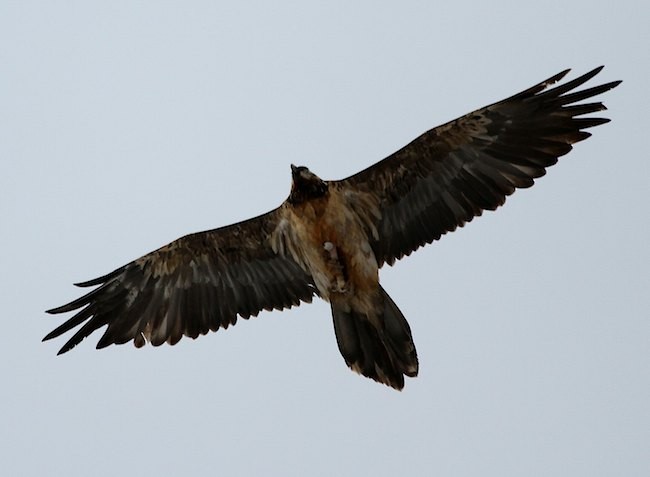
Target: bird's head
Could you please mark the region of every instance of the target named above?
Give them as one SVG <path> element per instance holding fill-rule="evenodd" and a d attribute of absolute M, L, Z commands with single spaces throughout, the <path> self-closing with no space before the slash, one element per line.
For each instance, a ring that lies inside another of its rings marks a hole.
<path fill-rule="evenodd" d="M 291 164 L 292 178 L 292 183 L 291 192 L 288 200 L 291 203 L 298 203 L 324 196 L 328 192 L 328 187 L 327 183 L 311 172 L 307 167 L 301 166 L 296 166 Z"/>

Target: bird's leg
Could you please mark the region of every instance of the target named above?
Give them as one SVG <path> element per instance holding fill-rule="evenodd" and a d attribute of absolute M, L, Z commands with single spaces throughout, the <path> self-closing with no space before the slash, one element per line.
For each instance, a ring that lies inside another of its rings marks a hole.
<path fill-rule="evenodd" d="M 343 293 L 347 291 L 346 283 L 343 264 L 340 262 L 336 246 L 332 242 L 326 241 L 323 245 L 324 250 L 325 250 L 330 268 L 333 272 L 334 276 L 331 286 L 333 292 Z"/>

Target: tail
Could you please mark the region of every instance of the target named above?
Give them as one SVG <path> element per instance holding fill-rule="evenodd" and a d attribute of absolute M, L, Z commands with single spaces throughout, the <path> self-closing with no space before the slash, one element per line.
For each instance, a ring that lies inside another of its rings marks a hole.
<path fill-rule="evenodd" d="M 350 369 L 376 381 L 400 390 L 404 387 L 404 376 L 415 377 L 418 373 L 418 364 L 417 355 L 409 324 L 394 302 L 380 285 L 380 296 L 382 303 L 378 308 L 379 316 L 371 321 L 367 315 L 361 314 L 342 303 L 334 301 L 331 303 L 335 332 L 340 351 Z"/>

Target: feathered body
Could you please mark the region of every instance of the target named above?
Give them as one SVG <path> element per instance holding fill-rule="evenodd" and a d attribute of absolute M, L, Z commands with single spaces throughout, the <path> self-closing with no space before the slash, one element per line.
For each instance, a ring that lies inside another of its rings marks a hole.
<path fill-rule="evenodd" d="M 66 352 L 102 326 L 108 326 L 97 347 L 134 341 L 135 345 L 175 343 L 183 336 L 193 337 L 235 324 L 238 315 L 246 319 L 264 310 L 281 309 L 308 302 L 316 295 L 330 303 L 339 350 L 351 370 L 398 389 L 404 387 L 404 376 L 417 376 L 419 363 L 408 322 L 379 283 L 379 269 L 481 215 L 483 210 L 495 210 L 518 188 L 528 187 L 573 146 L 589 136 L 585 129 L 605 123 L 608 119 L 583 116 L 606 108 L 599 102 L 581 102 L 618 86 L 619 81 L 575 91 L 603 68 L 599 68 L 554 88 L 547 87 L 563 78 L 567 70 L 518 94 L 430 130 L 384 160 L 342 181 L 323 181 L 305 167 L 292 166 L 292 188 L 288 199 L 279 207 L 256 218 L 214 230 L 187 235 L 100 278 L 78 285 L 99 287 L 71 303 L 48 311 L 53 314 L 77 310 L 77 314 L 43 338 L 48 340 L 82 325 L 59 352 Z"/>

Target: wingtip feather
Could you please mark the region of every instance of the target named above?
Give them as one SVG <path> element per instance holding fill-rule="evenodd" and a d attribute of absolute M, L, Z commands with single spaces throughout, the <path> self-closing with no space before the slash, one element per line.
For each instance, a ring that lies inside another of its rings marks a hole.
<path fill-rule="evenodd" d="M 103 284 L 113 278 L 125 271 L 125 269 L 130 265 L 125 265 L 109 273 L 91 280 L 86 281 L 82 282 L 74 283 L 75 286 L 84 288 Z"/>
<path fill-rule="evenodd" d="M 76 346 L 76 343 L 72 344 L 69 343 L 71 342 L 67 342 L 57 353 L 57 356 L 59 356 L 69 351 Z"/>
<path fill-rule="evenodd" d="M 64 305 L 44 311 L 51 315 L 64 313 L 75 310 L 88 303 L 87 301 L 82 300 L 83 297 L 73 301 Z"/>
<path fill-rule="evenodd" d="M 46 335 L 46 336 L 42 338 L 41 342 L 45 342 L 50 340 L 54 338 L 55 337 L 51 332 Z"/>
<path fill-rule="evenodd" d="M 48 341 L 52 339 L 56 338 L 62 335 L 66 330 L 63 325 L 58 327 L 46 335 L 42 340 L 42 342 Z"/>
<path fill-rule="evenodd" d="M 61 335 L 61 333 L 57 333 L 56 330 L 54 330 L 46 335 L 44 338 L 42 338 L 41 342 L 45 342 L 55 338 Z M 57 356 L 61 355 L 65 353 L 74 347 L 74 345 L 70 346 L 70 343 L 68 342 L 57 352 Z"/>
<path fill-rule="evenodd" d="M 566 68 L 566 69 L 548 79 L 544 82 L 548 85 L 553 84 L 563 79 L 565 76 L 571 72 L 571 68 Z"/>

